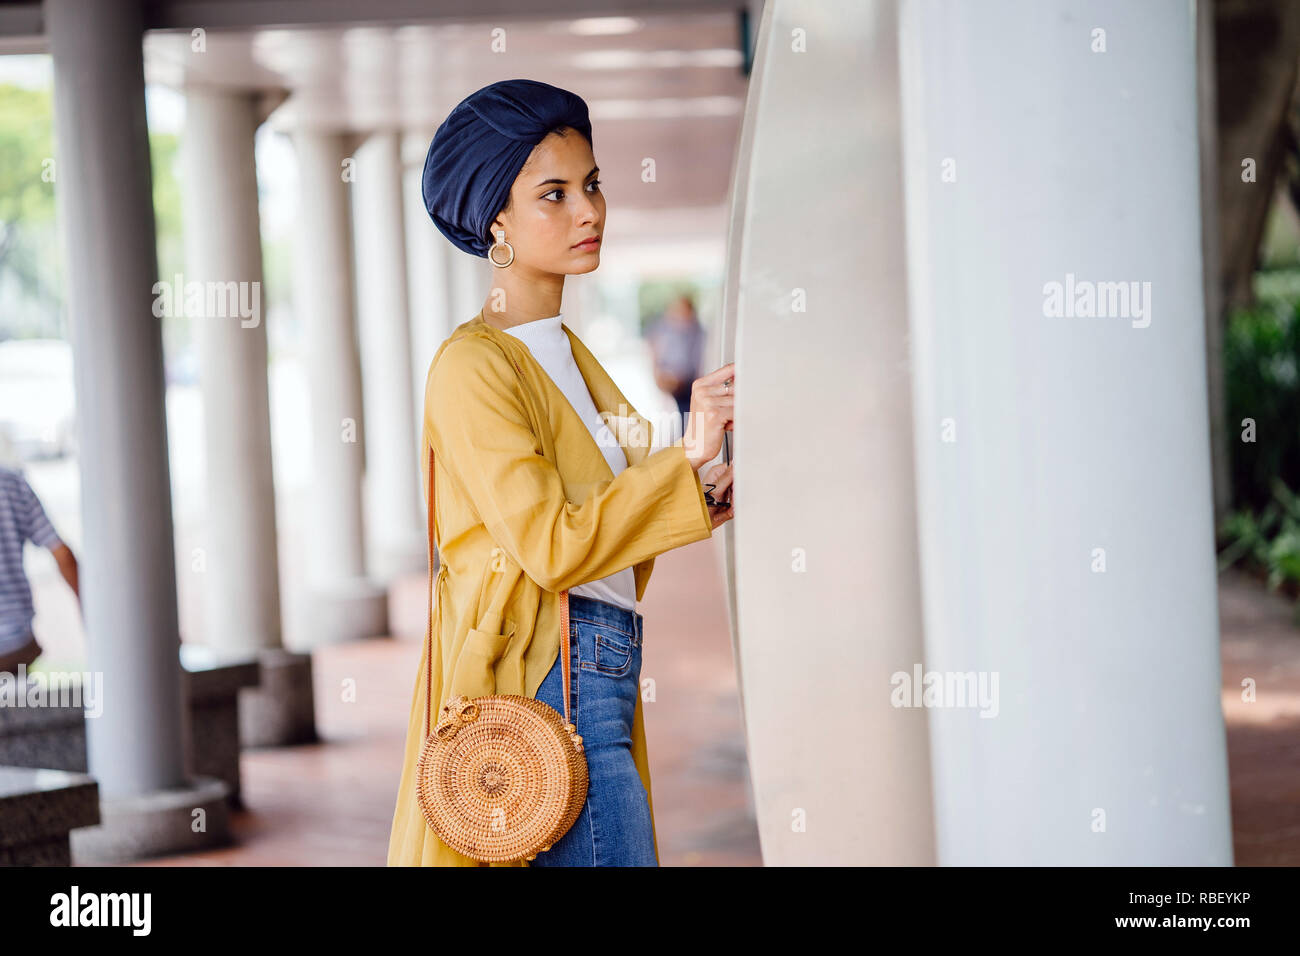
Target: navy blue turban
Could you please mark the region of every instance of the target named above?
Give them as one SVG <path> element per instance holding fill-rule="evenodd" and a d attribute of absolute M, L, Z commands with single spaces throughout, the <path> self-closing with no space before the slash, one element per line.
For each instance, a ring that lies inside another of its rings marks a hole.
<path fill-rule="evenodd" d="M 476 256 L 486 257 L 493 238 L 490 233 L 491 222 L 506 204 L 512 185 L 535 146 L 555 127 L 568 126 L 577 129 L 591 142 L 592 135 L 586 102 L 574 93 L 537 81 L 513 78 L 483 87 L 460 102 L 438 128 L 430 145 L 423 170 L 422 195 L 428 213 L 439 230 L 457 247 Z"/>

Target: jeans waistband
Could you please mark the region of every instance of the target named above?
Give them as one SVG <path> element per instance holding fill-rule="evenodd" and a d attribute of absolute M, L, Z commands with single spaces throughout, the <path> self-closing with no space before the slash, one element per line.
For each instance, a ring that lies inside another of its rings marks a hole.
<path fill-rule="evenodd" d="M 642 639 L 643 617 L 640 613 L 583 595 L 569 593 L 569 611 L 570 619 L 578 619 L 610 628 L 635 638 L 638 642 Z"/>

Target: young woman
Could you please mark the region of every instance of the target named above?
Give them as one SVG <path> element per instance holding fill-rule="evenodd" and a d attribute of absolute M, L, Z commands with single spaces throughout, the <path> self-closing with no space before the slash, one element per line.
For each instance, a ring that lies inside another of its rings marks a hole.
<path fill-rule="evenodd" d="M 733 419 L 735 371 L 731 363 L 694 381 L 686 435 L 651 454 L 651 431 L 592 354 L 563 322 L 560 307 L 565 276 L 596 270 L 606 220 L 586 103 L 569 91 L 520 78 L 490 85 L 464 99 L 433 137 L 424 169 L 423 198 L 435 225 L 456 247 L 494 262 L 494 283 L 479 314 L 457 327 L 439 349 L 428 372 L 421 460 L 440 562 L 431 590 L 432 616 L 415 686 L 388 856 L 389 865 L 479 865 L 444 844 L 427 824 L 416 800 L 415 769 L 425 736 L 425 717 L 455 695 L 518 694 L 540 699 L 563 714 L 560 640 L 569 642 L 571 667 L 570 716 L 582 738 L 590 777 L 587 800 L 577 821 L 554 846 L 526 866 L 658 865 L 639 684 L 643 631 L 634 603 L 642 598 L 656 555 L 703 538 L 730 518 L 731 466 L 714 466 L 704 477 L 720 506 L 706 500 L 699 470 L 716 457 Z M 560 596 L 568 591 L 569 633 L 560 634 Z"/>

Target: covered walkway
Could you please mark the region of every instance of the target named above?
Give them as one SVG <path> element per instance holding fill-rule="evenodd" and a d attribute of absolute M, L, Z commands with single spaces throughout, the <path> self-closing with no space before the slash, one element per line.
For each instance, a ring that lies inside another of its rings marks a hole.
<path fill-rule="evenodd" d="M 383 866 L 419 649 L 418 641 L 377 639 L 330 645 L 312 652 L 317 724 L 323 743 L 243 751 L 241 758 L 243 798 L 250 809 L 231 814 L 231 828 L 236 846 L 139 862 L 145 866 L 265 866 L 302 865 Z M 723 583 L 714 544 L 704 540 L 659 557 L 643 606 L 647 637 L 642 676 L 656 678 L 658 701 L 645 708 L 662 866 L 761 866 L 757 827 L 751 810 L 739 703 L 723 601 Z M 422 626 L 425 579 L 418 575 L 405 578 L 394 588 L 392 612 L 406 631 Z M 343 702 L 340 689 L 348 679 L 356 680 L 356 703 Z"/>
<path fill-rule="evenodd" d="M 400 760 L 409 693 L 408 680 L 420 652 L 414 642 L 377 640 L 330 646 L 317 652 L 316 695 L 323 744 L 243 752 L 245 800 L 257 810 L 233 814 L 232 827 L 238 845 L 221 850 L 142 861 L 139 866 L 385 865 L 383 849 L 391 820 L 392 788 Z M 662 690 L 661 705 L 646 710 L 662 865 L 761 865 L 756 827 L 748 801 L 747 770 L 725 619 L 709 619 L 695 632 L 684 623 L 717 602 L 702 588 L 692 592 L 692 606 L 672 603 L 670 595 L 688 593 L 687 581 L 718 578 L 710 543 L 702 541 L 661 558 L 644 606 L 647 622 L 646 674 L 655 672 Z M 1286 601 L 1262 592 L 1259 583 L 1233 570 L 1220 577 L 1219 602 L 1223 639 L 1223 704 L 1227 722 L 1235 862 L 1240 866 L 1300 866 L 1300 659 Z M 1240 679 L 1268 675 L 1270 691 L 1251 705 L 1241 700 Z M 335 690 L 351 676 L 362 690 L 356 704 L 344 704 Z M 412 608 L 422 600 L 422 579 L 404 581 L 402 599 Z"/>

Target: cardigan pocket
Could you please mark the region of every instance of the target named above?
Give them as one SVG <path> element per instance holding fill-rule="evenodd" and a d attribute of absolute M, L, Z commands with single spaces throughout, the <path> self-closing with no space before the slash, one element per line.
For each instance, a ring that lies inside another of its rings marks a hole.
<path fill-rule="evenodd" d="M 495 666 L 503 655 L 516 628 L 513 621 L 506 632 L 500 634 L 473 628 L 469 630 L 456 661 L 454 674 L 443 699 L 449 699 L 458 695 L 473 697 L 496 694 Z"/>

